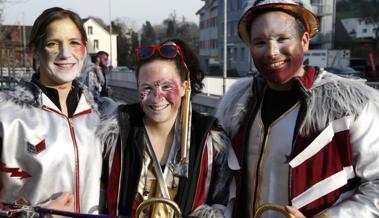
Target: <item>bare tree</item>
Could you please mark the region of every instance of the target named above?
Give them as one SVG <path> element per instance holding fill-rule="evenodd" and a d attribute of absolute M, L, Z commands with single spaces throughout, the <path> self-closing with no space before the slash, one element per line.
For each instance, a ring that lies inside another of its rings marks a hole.
<path fill-rule="evenodd" d="M 135 66 L 135 56 L 134 51 L 138 46 L 138 33 L 133 30 L 129 25 L 132 23 L 128 22 L 125 22 L 125 19 L 119 18 L 118 18 L 114 21 L 112 21 L 112 27 L 114 31 L 114 32 L 118 34 L 117 41 L 117 48 L 118 52 L 117 54 L 118 64 L 122 66 Z"/>
<path fill-rule="evenodd" d="M 148 46 L 146 45 L 151 45 L 155 44 L 157 40 L 156 41 L 156 36 L 155 31 L 153 27 L 150 22 L 151 21 L 146 21 L 146 22 L 142 27 L 141 41 L 141 45 L 143 45 Z"/>
<path fill-rule="evenodd" d="M 179 21 L 177 17 L 177 15 L 175 11 L 173 11 L 169 16 L 169 17 L 162 22 L 162 25 L 158 25 L 154 26 L 154 29 L 156 29 L 157 36 L 160 42 L 161 41 L 170 38 L 180 38 L 187 42 L 193 49 L 197 50 L 198 46 L 199 34 L 199 28 L 197 24 L 193 22 L 188 22 L 184 16 L 183 15 L 180 21 Z"/>

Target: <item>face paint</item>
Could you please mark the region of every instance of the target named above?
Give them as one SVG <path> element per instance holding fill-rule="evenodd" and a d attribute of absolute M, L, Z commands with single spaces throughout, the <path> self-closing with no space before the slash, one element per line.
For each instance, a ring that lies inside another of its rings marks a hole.
<path fill-rule="evenodd" d="M 258 70 L 266 80 L 272 83 L 281 85 L 291 81 L 294 77 L 301 76 L 303 72 L 303 60 L 305 51 L 307 51 L 308 47 L 309 39 L 307 34 L 304 34 L 303 38 L 300 38 L 295 25 L 297 25 L 295 19 L 291 16 L 282 12 L 267 12 L 257 17 L 253 22 L 251 26 L 251 37 L 252 41 L 251 52 L 254 62 Z"/>
<path fill-rule="evenodd" d="M 108 55 L 104 54 L 100 56 L 100 66 L 105 67 L 108 65 L 108 61 L 109 59 Z"/>
<path fill-rule="evenodd" d="M 181 82 L 175 64 L 170 61 L 156 60 L 141 67 L 140 69 L 138 81 L 138 88 L 140 95 L 141 105 L 148 119 L 150 119 L 156 122 L 163 122 L 171 119 L 175 119 L 181 103 L 181 97 L 184 93 L 184 89 L 181 85 Z"/>
<path fill-rule="evenodd" d="M 73 22 L 73 21 L 68 18 L 57 20 L 48 25 L 46 32 L 47 36 L 42 48 L 37 51 L 40 65 L 40 74 L 41 82 L 48 83 L 44 85 L 58 85 L 72 82 L 79 75 L 85 59 L 86 52 L 86 48 L 82 40 L 81 33 Z"/>
<path fill-rule="evenodd" d="M 153 82 L 153 86 L 151 86 L 145 85 L 142 89 L 140 93 L 141 99 L 141 101 L 148 101 L 153 104 L 158 103 L 164 101 L 166 101 L 173 104 L 178 100 L 179 92 L 179 85 L 176 80 L 170 79 L 160 79 L 162 80 L 155 81 Z"/>

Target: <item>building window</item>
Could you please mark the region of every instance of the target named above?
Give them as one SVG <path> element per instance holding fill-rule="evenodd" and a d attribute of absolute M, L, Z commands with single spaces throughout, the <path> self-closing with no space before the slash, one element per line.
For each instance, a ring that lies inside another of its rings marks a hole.
<path fill-rule="evenodd" d="M 231 27 L 231 23 L 233 22 L 228 22 L 227 25 L 227 36 L 230 37 L 231 35 L 232 30 Z"/>
<path fill-rule="evenodd" d="M 245 48 L 243 47 L 241 47 L 240 54 L 240 61 L 243 61 L 245 56 Z"/>
<path fill-rule="evenodd" d="M 221 25 L 221 36 L 224 36 L 224 22 L 222 22 Z"/>
<path fill-rule="evenodd" d="M 363 28 L 362 31 L 363 33 L 367 33 L 367 29 L 365 28 Z"/>
<path fill-rule="evenodd" d="M 92 26 L 88 26 L 87 30 L 88 34 L 89 35 L 93 35 L 93 27 Z"/>
<path fill-rule="evenodd" d="M 232 20 L 230 23 L 230 27 L 229 25 L 230 28 L 228 36 L 233 36 L 234 34 L 234 23 Z"/>
<path fill-rule="evenodd" d="M 93 45 L 94 49 L 98 49 L 99 47 L 99 41 L 96 39 L 95 38 Z"/>

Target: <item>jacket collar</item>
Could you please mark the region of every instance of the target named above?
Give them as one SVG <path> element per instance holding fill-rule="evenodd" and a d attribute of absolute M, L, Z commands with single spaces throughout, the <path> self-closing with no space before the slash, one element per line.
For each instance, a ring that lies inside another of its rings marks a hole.
<path fill-rule="evenodd" d="M 9 101 L 21 106 L 30 107 L 42 107 L 46 101 L 44 101 L 44 95 L 41 89 L 36 83 L 23 80 L 21 80 L 16 87 L 12 90 L 10 90 L 0 94 L 0 102 L 5 101 Z M 98 107 L 97 103 L 95 101 L 93 96 L 83 84 L 77 81 L 73 81 L 78 87 L 78 88 L 82 90 L 82 94 L 79 100 L 78 105 L 74 114 L 82 112 L 89 109 L 95 111 L 95 113 L 99 114 Z M 45 95 L 46 99 L 48 97 Z"/>
<path fill-rule="evenodd" d="M 300 83 L 300 85 L 302 85 L 304 89 L 311 89 L 311 88 L 313 85 L 316 77 L 318 73 L 318 69 L 315 67 L 306 67 L 304 68 L 305 72 L 304 75 L 302 77 L 298 77 L 297 79 Z"/>

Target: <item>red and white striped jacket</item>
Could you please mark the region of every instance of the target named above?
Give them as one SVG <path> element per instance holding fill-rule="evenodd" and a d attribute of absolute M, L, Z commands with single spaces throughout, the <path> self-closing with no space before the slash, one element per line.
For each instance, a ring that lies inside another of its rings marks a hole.
<path fill-rule="evenodd" d="M 292 142 L 292 149 L 288 165 L 288 189 L 282 192 L 288 192 L 288 203 L 295 206 L 308 217 L 323 213 L 323 217 L 366 217 L 377 217 L 379 213 L 379 157 L 379 135 L 377 131 L 379 124 L 379 92 L 361 83 L 336 76 L 325 71 L 309 67 L 306 74 L 300 78 L 296 78 L 295 88 L 301 96 L 300 107 L 294 126 L 294 136 Z M 249 188 L 252 184 L 247 181 L 249 174 L 247 167 L 249 146 L 263 146 L 262 144 L 254 145 L 248 144 L 251 125 L 258 114 L 266 85 L 265 81 L 260 76 L 250 79 L 244 79 L 233 85 L 220 103 L 217 114 L 220 123 L 233 141 L 233 145 L 242 168 L 237 177 L 237 201 L 235 211 L 236 217 L 252 217 L 249 211 Z"/>

